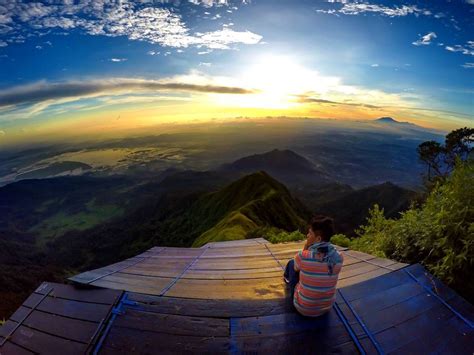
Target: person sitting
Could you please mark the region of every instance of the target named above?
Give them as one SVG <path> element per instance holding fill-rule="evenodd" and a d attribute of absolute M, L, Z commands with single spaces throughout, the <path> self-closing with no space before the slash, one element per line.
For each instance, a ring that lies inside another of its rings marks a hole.
<path fill-rule="evenodd" d="M 293 305 L 301 315 L 314 317 L 319 316 L 330 310 L 335 300 L 336 294 L 336 286 L 343 262 L 343 257 L 329 241 L 334 233 L 334 223 L 332 218 L 319 215 L 313 217 L 310 221 L 308 227 L 307 241 L 302 251 L 298 252 L 293 259 L 289 261 L 286 267 L 284 275 L 285 282 L 289 284 Z"/>

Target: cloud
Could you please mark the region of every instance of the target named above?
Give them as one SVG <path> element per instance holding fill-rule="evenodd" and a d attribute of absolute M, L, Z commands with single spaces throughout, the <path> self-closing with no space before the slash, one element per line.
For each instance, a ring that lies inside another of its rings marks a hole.
<path fill-rule="evenodd" d="M 155 51 L 151 50 L 147 52 L 147 54 L 152 56 L 159 55 L 160 53 L 159 51 Z"/>
<path fill-rule="evenodd" d="M 468 62 L 462 65 L 461 66 L 467 69 L 474 69 L 474 63 Z"/>
<path fill-rule="evenodd" d="M 4 47 L 8 46 L 8 43 L 2 40 L 0 40 L 0 47 Z"/>
<path fill-rule="evenodd" d="M 229 5 L 227 0 L 187 0 L 191 3 L 197 5 L 202 5 L 206 7 Z"/>
<path fill-rule="evenodd" d="M 445 49 L 452 52 L 460 52 L 465 55 L 470 55 L 474 56 L 474 41 L 466 41 L 468 42 L 464 45 L 458 45 L 450 46 L 446 46 Z"/>
<path fill-rule="evenodd" d="M 32 84 L 14 87 L 0 91 L 0 108 L 15 105 L 46 103 L 49 105 L 53 104 L 52 100 L 70 99 L 77 100 L 84 98 L 105 95 L 112 95 L 130 92 L 136 93 L 140 92 L 169 91 L 208 93 L 235 94 L 249 94 L 254 92 L 254 91 L 238 87 L 213 85 L 211 84 L 197 84 L 191 83 L 139 79 L 116 78 L 109 79 L 82 81 L 54 82 L 39 82 Z"/>
<path fill-rule="evenodd" d="M 348 3 L 345 1 L 328 1 L 331 2 L 338 2 L 344 4 L 341 8 L 337 10 L 336 9 L 322 10 L 317 10 L 317 12 L 324 13 L 332 14 L 355 15 L 366 13 L 378 14 L 383 16 L 394 17 L 398 17 L 410 15 L 431 15 L 431 11 L 420 9 L 415 5 L 403 5 L 400 7 L 395 6 L 391 7 L 376 4 L 362 3 Z"/>
<path fill-rule="evenodd" d="M 127 61 L 127 58 L 112 58 L 110 59 L 109 60 L 109 61 L 114 62 L 122 62 Z"/>
<path fill-rule="evenodd" d="M 429 45 L 431 44 L 433 39 L 437 38 L 437 36 L 435 32 L 430 32 L 428 33 L 417 40 L 417 41 L 411 43 L 416 46 Z"/>
<path fill-rule="evenodd" d="M 143 1 L 132 2 L 124 1 L 116 2 L 85 0 L 76 4 L 70 1 L 66 1 L 60 4 L 55 2 L 47 5 L 25 1 L 14 1 L 8 6 L 0 6 L 0 23 L 8 23 L 6 30 L 6 42 L 14 42 L 14 38 L 20 35 L 40 35 L 44 32 L 52 29 L 69 30 L 75 29 L 87 35 L 113 37 L 124 36 L 131 40 L 144 41 L 166 47 L 185 48 L 192 46 L 199 48 L 228 49 L 233 45 L 242 44 L 255 44 L 260 42 L 262 36 L 248 31 L 236 31 L 225 28 L 201 33 L 197 32 L 192 33 L 183 20 L 178 8 L 171 6 L 163 6 L 167 1 L 155 2 Z M 193 4 L 207 7 L 228 5 L 227 1 L 221 0 L 189 0 Z"/>
<path fill-rule="evenodd" d="M 370 67 L 379 67 L 379 64 L 375 63 L 370 65 L 372 66 Z"/>
<path fill-rule="evenodd" d="M 299 95 L 298 98 L 298 102 L 303 103 L 316 103 L 323 104 L 338 105 L 351 106 L 362 107 L 367 108 L 378 109 L 382 108 L 382 106 L 360 103 L 347 102 L 339 101 L 335 101 L 317 98 L 309 95 Z"/>

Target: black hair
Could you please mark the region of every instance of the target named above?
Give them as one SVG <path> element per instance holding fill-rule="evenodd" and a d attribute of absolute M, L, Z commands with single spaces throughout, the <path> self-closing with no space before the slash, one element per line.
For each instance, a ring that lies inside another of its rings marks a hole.
<path fill-rule="evenodd" d="M 321 239 L 325 242 L 329 242 L 332 236 L 335 234 L 334 221 L 333 219 L 327 216 L 321 215 L 314 215 L 309 222 L 309 227 L 315 232 L 319 231 L 321 234 Z"/>

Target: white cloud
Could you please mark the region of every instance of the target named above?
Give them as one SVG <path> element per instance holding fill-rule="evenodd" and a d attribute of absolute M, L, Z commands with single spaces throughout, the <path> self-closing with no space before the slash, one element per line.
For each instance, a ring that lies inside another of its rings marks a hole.
<path fill-rule="evenodd" d="M 159 51 L 155 51 L 151 50 L 147 52 L 147 54 L 152 56 L 159 55 L 160 53 Z"/>
<path fill-rule="evenodd" d="M 420 9 L 414 5 L 402 5 L 401 7 L 393 6 L 395 7 L 390 7 L 382 5 L 365 3 L 348 3 L 345 1 L 328 1 L 331 2 L 336 2 L 343 3 L 343 5 L 340 9 L 318 10 L 317 11 L 322 13 L 335 14 L 339 13 L 346 15 L 358 15 L 364 13 L 368 13 L 379 14 L 384 16 L 395 17 L 405 16 L 413 14 L 416 15 L 424 15 L 428 16 L 431 15 L 431 11 Z"/>
<path fill-rule="evenodd" d="M 205 62 L 201 62 L 200 61 L 199 66 L 210 67 L 212 64 L 213 63 Z"/>
<path fill-rule="evenodd" d="M 188 0 L 189 2 L 194 4 L 197 5 L 202 5 L 206 7 L 229 5 L 227 0 Z"/>
<path fill-rule="evenodd" d="M 467 69 L 474 69 L 474 63 L 468 62 L 464 64 L 461 66 Z"/>
<path fill-rule="evenodd" d="M 370 65 L 372 66 L 370 67 L 379 67 L 379 64 L 375 63 Z"/>
<path fill-rule="evenodd" d="M 458 45 L 450 46 L 446 46 L 445 49 L 452 52 L 460 52 L 465 55 L 470 55 L 474 56 L 474 41 L 466 41 L 468 42 L 464 45 Z"/>
<path fill-rule="evenodd" d="M 110 59 L 109 60 L 109 61 L 114 62 L 122 62 L 127 61 L 127 58 L 112 58 Z"/>
<path fill-rule="evenodd" d="M 8 46 L 8 43 L 2 40 L 0 40 L 0 47 L 4 47 Z"/>
<path fill-rule="evenodd" d="M 431 44 L 433 39 L 437 38 L 437 36 L 435 32 L 429 32 L 429 33 L 423 36 L 416 41 L 411 43 L 416 46 L 429 45 Z"/>
<path fill-rule="evenodd" d="M 39 36 L 43 30 L 54 29 L 68 30 L 75 29 L 89 35 L 97 35 L 113 37 L 124 36 L 132 40 L 144 41 L 166 47 L 183 48 L 192 46 L 216 49 L 230 49 L 232 45 L 241 44 L 256 44 L 262 39 L 260 35 L 247 31 L 235 31 L 225 28 L 203 33 L 192 33 L 175 7 L 160 7 L 158 2 L 142 1 L 111 1 L 85 0 L 76 4 L 70 1 L 60 3 L 52 2 L 52 4 L 33 3 L 26 1 L 17 0 L 6 6 L 0 6 L 0 23 L 10 24 L 6 30 L 6 34 L 12 39 L 20 35 L 34 33 Z M 228 6 L 227 0 L 188 0 L 189 2 L 206 7 L 217 6 Z M 172 1 L 161 1 L 161 3 L 167 3 Z"/>

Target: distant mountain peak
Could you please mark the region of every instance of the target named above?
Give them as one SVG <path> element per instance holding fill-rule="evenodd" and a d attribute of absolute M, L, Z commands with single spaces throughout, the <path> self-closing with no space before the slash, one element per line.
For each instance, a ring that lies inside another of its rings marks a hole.
<path fill-rule="evenodd" d="M 404 122 L 398 121 L 391 117 L 387 117 L 382 117 L 374 120 L 375 122 L 391 124 L 404 125 L 416 126 L 415 125 L 415 124 L 408 122 Z"/>
<path fill-rule="evenodd" d="M 375 120 L 376 122 L 393 123 L 402 123 L 396 120 L 391 117 L 382 117 L 380 118 L 379 118 Z"/>

